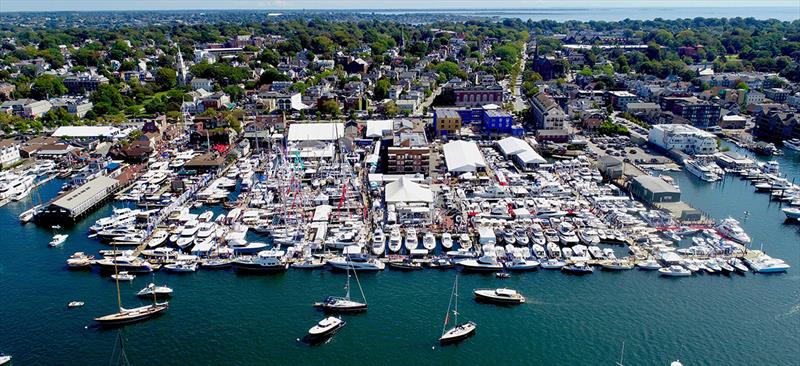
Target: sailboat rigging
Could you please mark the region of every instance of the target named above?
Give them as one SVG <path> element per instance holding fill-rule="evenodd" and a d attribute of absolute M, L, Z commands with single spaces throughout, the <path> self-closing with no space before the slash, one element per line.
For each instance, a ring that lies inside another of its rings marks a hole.
<path fill-rule="evenodd" d="M 458 310 L 458 274 L 456 276 L 447 311 L 442 329 L 442 334 L 439 339 L 441 344 L 449 344 L 458 342 L 470 336 L 475 333 L 477 326 L 474 322 L 470 321 L 463 323 L 458 322 L 459 313 Z M 447 327 L 450 319 L 451 306 L 453 307 L 454 323 L 456 325 L 448 330 Z"/>
<path fill-rule="evenodd" d="M 366 311 L 368 305 L 362 288 L 358 279 L 357 272 L 354 268 L 352 272 L 356 280 L 363 302 L 359 302 L 351 299 L 350 282 L 350 267 L 347 267 L 347 278 L 345 286 L 345 297 L 328 296 L 320 303 L 316 303 L 315 306 L 320 307 L 325 311 L 338 312 L 357 312 Z"/>

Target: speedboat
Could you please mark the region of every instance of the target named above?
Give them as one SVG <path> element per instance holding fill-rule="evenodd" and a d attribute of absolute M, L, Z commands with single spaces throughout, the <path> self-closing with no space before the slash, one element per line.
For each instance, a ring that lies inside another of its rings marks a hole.
<path fill-rule="evenodd" d="M 580 275 L 593 273 L 593 268 L 585 262 L 579 262 L 574 264 L 565 266 L 561 268 L 562 271 L 567 273 L 574 274 L 578 274 Z"/>
<path fill-rule="evenodd" d="M 516 240 L 516 245 L 523 246 L 528 246 L 530 242 L 530 240 L 527 234 L 524 229 L 520 228 L 516 228 L 514 231 L 514 236 Z"/>
<path fill-rule="evenodd" d="M 729 217 L 729 218 L 722 220 L 717 226 L 717 231 L 722 235 L 741 244 L 748 244 L 751 240 L 747 233 L 742 229 L 737 220 Z"/>
<path fill-rule="evenodd" d="M 458 240 L 459 242 L 459 247 L 463 249 L 469 249 L 473 246 L 472 241 L 468 233 L 461 233 Z"/>
<path fill-rule="evenodd" d="M 154 248 L 159 246 L 165 243 L 168 238 L 169 234 L 166 230 L 158 230 L 154 232 L 152 236 L 148 242 L 148 247 L 150 248 Z"/>
<path fill-rule="evenodd" d="M 164 286 L 158 286 L 153 283 L 151 283 L 144 288 L 137 292 L 137 296 L 140 297 L 150 298 L 157 297 L 170 297 L 174 291 L 170 287 Z"/>
<path fill-rule="evenodd" d="M 595 245 L 601 242 L 597 232 L 593 229 L 589 228 L 583 228 L 576 231 L 579 238 L 582 243 L 588 246 Z"/>
<path fill-rule="evenodd" d="M 410 271 L 419 270 L 423 269 L 422 265 L 418 262 L 415 262 L 407 259 L 400 261 L 390 261 L 388 266 L 392 269 L 403 271 Z"/>
<path fill-rule="evenodd" d="M 436 246 L 436 242 L 434 234 L 430 232 L 426 232 L 423 237 L 423 247 L 429 251 L 430 251 L 434 250 Z"/>
<path fill-rule="evenodd" d="M 453 245 L 453 241 L 452 237 L 450 233 L 444 233 L 442 234 L 441 243 L 443 248 L 447 249 L 451 249 Z"/>
<path fill-rule="evenodd" d="M 741 273 L 745 273 L 749 272 L 749 268 L 745 265 L 743 261 L 738 258 L 730 258 L 729 263 L 736 271 L 737 272 Z"/>
<path fill-rule="evenodd" d="M 506 279 L 511 277 L 511 274 L 507 272 L 497 272 L 496 274 L 495 272 L 495 277 L 501 279 Z"/>
<path fill-rule="evenodd" d="M 49 243 L 48 246 L 50 247 L 54 247 L 62 245 L 67 239 L 69 235 L 65 234 L 56 234 Z"/>
<path fill-rule="evenodd" d="M 672 265 L 668 267 L 664 268 L 657 269 L 661 276 L 674 277 L 683 277 L 692 275 L 692 271 L 689 270 L 679 265 Z"/>
<path fill-rule="evenodd" d="M 545 259 L 547 258 L 544 247 L 542 245 L 538 244 L 534 244 L 533 246 L 532 244 L 532 250 L 535 257 L 539 259 Z"/>
<path fill-rule="evenodd" d="M 402 247 L 402 238 L 399 227 L 394 227 L 391 231 L 389 239 L 388 246 L 389 251 L 395 253 L 399 251 Z"/>
<path fill-rule="evenodd" d="M 787 148 L 788 149 L 796 151 L 800 151 L 800 139 L 796 138 L 791 139 L 783 141 L 783 146 Z"/>
<path fill-rule="evenodd" d="M 579 240 L 575 232 L 574 226 L 570 223 L 566 222 L 561 222 L 558 227 L 558 237 L 561 243 L 565 245 L 574 245 L 579 243 Z"/>
<path fill-rule="evenodd" d="M 477 289 L 472 292 L 476 296 L 476 300 L 501 304 L 520 304 L 525 302 L 525 297 L 523 296 L 515 290 L 506 288 L 500 288 L 496 289 Z"/>
<path fill-rule="evenodd" d="M 530 239 L 533 244 L 536 245 L 543 247 L 547 244 L 547 240 L 543 232 L 539 230 L 533 230 L 531 234 Z"/>
<path fill-rule="evenodd" d="M 516 240 L 515 233 L 511 230 L 508 228 L 504 228 L 500 233 L 503 240 L 506 244 L 514 245 L 516 244 Z"/>
<path fill-rule="evenodd" d="M 182 273 L 195 272 L 198 266 L 196 262 L 188 263 L 190 262 L 177 261 L 179 262 L 164 265 L 164 269 L 171 272 Z"/>
<path fill-rule="evenodd" d="M 379 256 L 383 254 L 385 250 L 386 243 L 386 239 L 384 233 L 380 228 L 376 228 L 372 236 L 372 243 L 371 250 L 374 255 Z"/>
<path fill-rule="evenodd" d="M 707 259 L 704 264 L 707 268 L 712 271 L 709 273 L 717 273 L 722 272 L 722 269 L 718 262 L 714 259 Z"/>
<path fill-rule="evenodd" d="M 75 308 L 84 306 L 84 302 L 80 301 L 70 301 L 67 305 L 68 308 Z"/>
<path fill-rule="evenodd" d="M 316 340 L 329 337 L 336 333 L 336 332 L 346 324 L 346 322 L 340 318 L 331 316 L 319 321 L 316 325 L 309 329 L 307 337 L 312 340 Z"/>
<path fill-rule="evenodd" d="M 123 271 L 116 274 L 111 275 L 111 278 L 115 280 L 122 281 L 132 281 L 137 277 L 133 274 L 128 273 L 127 271 Z"/>

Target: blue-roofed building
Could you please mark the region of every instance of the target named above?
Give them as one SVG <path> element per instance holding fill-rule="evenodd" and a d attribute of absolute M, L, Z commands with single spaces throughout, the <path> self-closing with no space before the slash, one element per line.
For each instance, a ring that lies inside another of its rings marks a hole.
<path fill-rule="evenodd" d="M 472 124 L 480 127 L 483 132 L 497 134 L 505 134 L 524 135 L 524 130 L 519 126 L 513 126 L 514 120 L 511 114 L 503 110 L 498 105 L 490 104 L 479 108 L 460 108 L 456 109 L 452 108 L 439 108 L 434 114 L 434 125 L 437 131 L 445 129 L 439 127 L 438 119 L 440 118 L 439 114 L 454 117 L 453 112 L 457 113 L 460 118 L 460 122 L 463 126 Z"/>
<path fill-rule="evenodd" d="M 482 118 L 483 126 L 483 130 L 486 132 L 493 133 L 510 134 L 512 131 L 513 118 L 509 113 L 499 109 L 484 109 Z"/>

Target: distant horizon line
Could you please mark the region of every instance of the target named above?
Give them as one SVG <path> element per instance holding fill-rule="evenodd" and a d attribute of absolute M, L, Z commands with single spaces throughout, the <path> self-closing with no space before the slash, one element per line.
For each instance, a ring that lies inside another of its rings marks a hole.
<path fill-rule="evenodd" d="M 384 12 L 391 11 L 400 12 L 423 11 L 488 11 L 492 12 L 505 11 L 568 11 L 591 10 L 624 9 L 708 9 L 767 8 L 785 8 L 800 9 L 800 6 L 778 5 L 756 5 L 718 6 L 720 5 L 704 6 L 628 6 L 566 7 L 559 8 L 549 7 L 534 8 L 530 7 L 476 8 L 478 7 L 434 8 L 351 8 L 346 7 L 338 8 L 235 8 L 184 8 L 162 9 L 108 9 L 86 10 L 50 10 L 46 11 L 40 10 L 0 10 L 0 13 L 88 13 L 111 12 L 166 12 L 179 11 L 183 12 L 204 11 L 263 11 L 286 12 L 302 12 L 306 11 L 321 12 L 330 11 L 339 12 L 343 11 L 352 12 Z"/>

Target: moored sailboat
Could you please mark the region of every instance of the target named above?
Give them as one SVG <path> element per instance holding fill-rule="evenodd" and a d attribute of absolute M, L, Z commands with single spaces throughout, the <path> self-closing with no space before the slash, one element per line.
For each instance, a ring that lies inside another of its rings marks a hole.
<path fill-rule="evenodd" d="M 456 275 L 450 301 L 439 341 L 442 344 L 450 344 L 458 342 L 474 334 L 476 330 L 477 326 L 474 322 L 470 321 L 463 323 L 458 323 L 458 318 L 459 314 L 458 309 L 458 275 Z M 450 305 L 454 305 L 453 312 L 455 326 L 449 329 L 446 328 L 449 322 L 450 309 Z"/>

